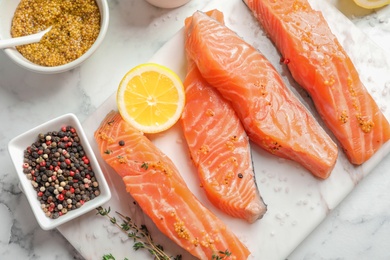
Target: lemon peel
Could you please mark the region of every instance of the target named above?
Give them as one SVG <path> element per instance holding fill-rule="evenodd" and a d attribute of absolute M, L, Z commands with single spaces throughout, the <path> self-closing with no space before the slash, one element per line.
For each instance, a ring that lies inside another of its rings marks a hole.
<path fill-rule="evenodd" d="M 390 4 L 390 0 L 354 0 L 354 1 L 357 5 L 366 9 L 371 9 L 380 8 L 385 6 L 389 4 Z"/>
<path fill-rule="evenodd" d="M 137 129 L 145 133 L 158 133 L 166 130 L 173 126 L 179 119 L 183 111 L 185 102 L 185 93 L 183 83 L 177 74 L 167 67 L 154 63 L 144 63 L 133 68 L 125 74 L 119 85 L 116 98 L 118 109 L 123 119 Z"/>

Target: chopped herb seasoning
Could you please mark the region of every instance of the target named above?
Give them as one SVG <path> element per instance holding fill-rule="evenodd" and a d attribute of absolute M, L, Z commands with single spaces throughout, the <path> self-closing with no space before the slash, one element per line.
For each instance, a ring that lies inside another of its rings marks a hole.
<path fill-rule="evenodd" d="M 149 165 L 145 162 L 141 165 L 141 169 L 142 168 L 146 170 L 148 169 Z"/>
<path fill-rule="evenodd" d="M 222 260 L 230 256 L 231 256 L 231 252 L 227 250 L 223 251 L 214 252 L 211 259 L 214 260 Z"/>

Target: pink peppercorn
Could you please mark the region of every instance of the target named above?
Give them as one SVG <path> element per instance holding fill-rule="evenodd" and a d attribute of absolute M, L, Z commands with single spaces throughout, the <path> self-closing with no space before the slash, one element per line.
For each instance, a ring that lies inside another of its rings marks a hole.
<path fill-rule="evenodd" d="M 64 195 L 63 194 L 59 194 L 58 196 L 58 200 L 63 201 L 64 199 Z"/>
<path fill-rule="evenodd" d="M 65 214 L 68 210 L 72 210 L 78 208 L 86 202 L 99 195 L 98 185 L 90 185 L 91 179 L 95 181 L 89 159 L 85 154 L 80 143 L 80 139 L 76 132 L 76 129 L 70 126 L 65 126 L 60 129 L 64 132 L 50 132 L 46 135 L 40 134 L 36 142 L 40 144 L 40 148 L 36 143 L 26 148 L 25 153 L 25 164 L 23 164 L 24 171 L 30 174 L 28 178 L 36 181 L 38 188 L 34 186 L 37 193 L 39 202 L 43 205 L 43 209 L 48 217 L 54 219 Z M 61 209 L 62 202 L 66 200 L 67 206 L 64 206 L 65 211 Z M 78 180 L 83 175 L 83 181 Z M 81 170 L 84 174 L 80 174 Z M 41 173 L 44 173 L 43 177 Z"/>

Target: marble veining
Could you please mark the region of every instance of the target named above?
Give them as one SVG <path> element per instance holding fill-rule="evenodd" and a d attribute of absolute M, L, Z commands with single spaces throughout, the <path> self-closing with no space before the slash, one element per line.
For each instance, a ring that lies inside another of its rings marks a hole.
<path fill-rule="evenodd" d="M 95 224 L 99 228 L 90 232 L 77 233 L 87 224 L 82 221 L 73 226 L 65 226 L 61 231 L 72 230 L 78 235 L 77 240 L 68 242 L 58 230 L 44 231 L 39 228 L 25 197 L 18 187 L 17 178 L 7 151 L 8 141 L 15 136 L 47 120 L 68 112 L 75 113 L 81 121 L 88 119 L 115 91 L 119 81 L 127 70 L 139 63 L 148 61 L 163 44 L 174 36 L 181 27 L 183 19 L 198 9 L 203 9 L 206 4 L 219 1 L 193 1 L 180 8 L 169 10 L 155 8 L 141 0 L 109 1 L 111 14 L 107 38 L 94 56 L 79 68 L 56 75 L 40 75 L 21 69 L 0 51 L 0 162 L 2 166 L 0 172 L 0 259 L 102 259 L 100 251 L 86 246 L 103 236 L 132 252 L 131 242 L 103 219 L 99 219 Z M 303 242 L 286 258 L 290 260 L 307 259 L 390 259 L 388 243 L 390 239 L 390 199 L 388 194 L 390 159 L 388 154 L 379 165 L 356 169 L 342 159 L 338 167 L 349 174 L 330 178 L 327 185 L 319 183 L 306 174 L 286 175 L 264 169 L 258 173 L 258 181 L 266 194 L 272 194 L 281 202 L 288 203 L 293 206 L 271 211 L 267 218 L 277 225 L 271 228 L 262 227 L 265 233 L 261 246 L 269 245 L 268 240 L 283 239 L 287 247 L 292 247 L 288 235 L 283 235 L 282 231 L 287 228 L 297 233 L 305 223 L 303 216 L 307 214 L 326 219 L 313 231 L 297 235 Z M 390 53 L 390 36 L 389 31 L 390 7 L 371 12 L 345 8 L 347 0 L 327 0 L 347 15 L 349 19 L 380 47 Z M 384 75 L 389 60 L 380 56 L 382 50 L 361 47 L 356 51 L 364 51 L 365 69 L 372 71 L 365 79 L 373 96 L 380 100 L 380 107 L 389 116 L 390 81 L 388 75 Z M 269 42 L 260 46 L 271 52 L 273 47 Z M 296 181 L 303 182 L 301 186 L 292 188 L 289 184 Z M 249 19 L 247 25 L 257 29 L 255 21 Z M 345 32 L 347 44 L 355 36 Z M 230 24 L 238 24 L 240 19 L 228 18 Z M 286 160 L 274 160 L 275 165 L 285 165 Z M 299 173 L 299 167 L 290 163 L 291 170 Z M 288 72 L 279 66 L 281 74 L 288 78 Z M 144 259 L 148 255 L 137 251 L 137 257 Z M 140 221 L 152 226 L 141 214 Z M 266 37 L 259 29 L 256 33 L 259 37 Z M 249 236 L 242 236 L 243 241 L 249 243 Z M 108 246 L 104 251 L 116 255 Z M 297 87 L 296 92 L 301 93 L 304 100 L 304 93 Z M 334 191 L 344 190 L 345 195 Z M 300 194 L 291 199 L 293 193 Z M 166 244 L 164 238 L 156 236 Z M 375 87 L 371 82 L 379 82 Z M 294 208 L 299 209 L 299 213 L 294 212 Z M 371 175 L 366 173 L 373 168 Z M 238 229 L 243 227 L 237 222 Z"/>

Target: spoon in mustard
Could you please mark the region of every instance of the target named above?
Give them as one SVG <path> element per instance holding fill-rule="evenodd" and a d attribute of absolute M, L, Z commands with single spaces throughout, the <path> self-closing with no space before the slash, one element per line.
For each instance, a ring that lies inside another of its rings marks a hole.
<path fill-rule="evenodd" d="M 16 46 L 34 43 L 39 42 L 44 35 L 51 30 L 52 27 L 51 26 L 46 29 L 38 33 L 25 36 L 12 38 L 8 39 L 0 39 L 0 49 L 2 49 Z"/>

